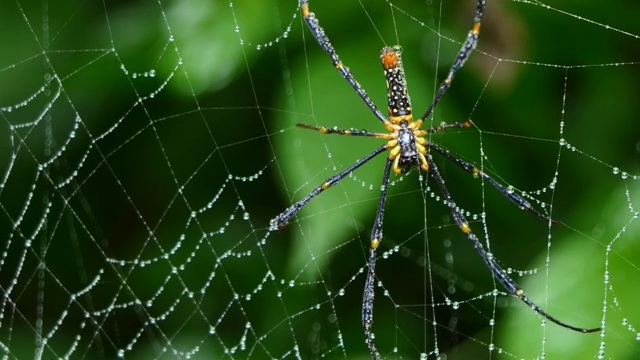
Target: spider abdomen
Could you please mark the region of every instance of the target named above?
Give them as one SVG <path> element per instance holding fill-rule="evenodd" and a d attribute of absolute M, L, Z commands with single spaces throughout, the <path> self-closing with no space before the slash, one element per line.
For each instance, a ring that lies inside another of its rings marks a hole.
<path fill-rule="evenodd" d="M 410 99 L 408 95 L 405 76 L 400 56 L 401 52 L 400 45 L 392 47 L 383 47 L 381 54 L 381 58 L 387 84 L 388 106 L 389 114 L 393 123 L 396 117 L 398 122 L 405 119 L 411 120 L 411 108 Z"/>

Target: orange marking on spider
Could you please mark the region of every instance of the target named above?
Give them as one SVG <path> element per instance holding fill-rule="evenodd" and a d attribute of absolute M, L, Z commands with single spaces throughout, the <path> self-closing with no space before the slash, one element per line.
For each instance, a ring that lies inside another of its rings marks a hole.
<path fill-rule="evenodd" d="M 475 35 L 479 35 L 480 31 L 480 26 L 482 25 L 478 22 L 479 23 L 475 23 L 473 27 L 472 31 Z"/>
<path fill-rule="evenodd" d="M 413 119 L 412 115 L 410 114 L 406 115 L 396 116 L 390 116 L 389 121 L 392 123 L 397 125 L 398 124 L 402 121 L 407 121 L 408 123 L 412 123 Z M 410 108 L 406 108 L 409 110 L 410 110 Z"/>
<path fill-rule="evenodd" d="M 398 56 L 396 52 L 390 48 L 386 48 L 385 51 L 382 52 L 381 57 L 384 69 L 387 69 L 394 68 L 398 66 Z"/>

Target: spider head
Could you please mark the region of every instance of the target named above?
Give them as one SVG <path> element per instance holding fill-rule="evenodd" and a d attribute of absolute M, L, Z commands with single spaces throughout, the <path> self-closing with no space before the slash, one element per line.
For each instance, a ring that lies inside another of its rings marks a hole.
<path fill-rule="evenodd" d="M 416 137 L 407 120 L 403 120 L 399 122 L 398 137 L 398 146 L 400 147 L 400 151 L 398 155 L 398 167 L 402 173 L 405 173 L 414 166 L 420 164 L 420 159 L 418 150 L 416 146 Z"/>

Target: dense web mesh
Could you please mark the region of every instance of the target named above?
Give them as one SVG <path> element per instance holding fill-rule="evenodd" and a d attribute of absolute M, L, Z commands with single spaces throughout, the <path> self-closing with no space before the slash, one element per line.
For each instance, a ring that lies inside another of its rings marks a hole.
<path fill-rule="evenodd" d="M 386 131 L 338 73 L 304 26 L 296 0 L 234 1 L 59 2 L 11 0 L 0 4 L 0 329 L 0 353 L 5 358 L 277 358 L 369 358 L 360 317 L 370 233 L 380 191 L 384 154 L 311 202 L 282 231 L 269 231 L 269 221 L 326 179 L 383 144 L 377 139 L 329 136 L 295 127 L 296 123 Z M 434 153 L 434 158 L 456 203 L 463 209 L 475 234 L 536 304 L 563 321 L 579 327 L 604 327 L 598 334 L 580 334 L 547 322 L 500 286 L 456 226 L 434 183 L 415 172 L 392 176 L 377 269 L 374 333 L 382 358 L 589 358 L 634 359 L 640 354 L 640 226 L 638 222 L 640 130 L 637 106 L 640 92 L 639 3 L 600 1 L 555 3 L 524 0 L 488 0 L 479 44 L 426 125 L 472 120 L 475 126 L 431 135 L 429 139 L 474 164 L 560 223 L 552 224 L 521 210 L 491 187 Z M 435 2 L 311 0 L 311 7 L 344 62 L 380 109 L 386 109 L 385 86 L 379 56 L 382 46 L 401 44 L 408 87 L 416 114 L 426 109 L 472 24 L 474 1 Z"/>

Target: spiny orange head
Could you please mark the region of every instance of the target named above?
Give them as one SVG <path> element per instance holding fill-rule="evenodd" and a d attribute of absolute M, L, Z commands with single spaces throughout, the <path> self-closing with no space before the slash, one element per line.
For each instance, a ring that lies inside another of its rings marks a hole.
<path fill-rule="evenodd" d="M 382 52 L 381 54 L 381 58 L 384 69 L 386 69 L 393 68 L 398 66 L 398 56 L 396 52 L 390 47 L 385 47 Z"/>

